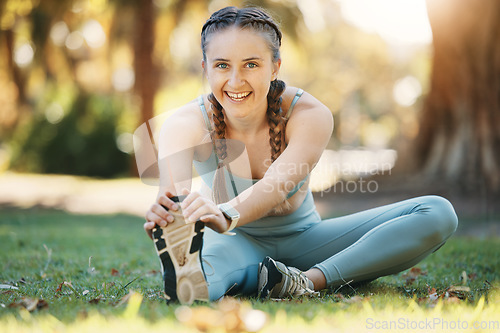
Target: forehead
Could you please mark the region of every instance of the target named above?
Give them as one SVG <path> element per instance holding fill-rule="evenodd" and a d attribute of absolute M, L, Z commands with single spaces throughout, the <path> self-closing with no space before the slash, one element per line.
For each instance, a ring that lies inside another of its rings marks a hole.
<path fill-rule="evenodd" d="M 269 47 L 268 42 L 262 33 L 257 32 L 250 29 L 243 29 L 236 27 L 232 27 L 214 33 L 210 35 L 208 41 L 206 49 L 207 60 L 210 60 L 219 58 L 231 60 L 239 60 L 257 56 L 266 59 L 271 56 L 271 51 Z"/>

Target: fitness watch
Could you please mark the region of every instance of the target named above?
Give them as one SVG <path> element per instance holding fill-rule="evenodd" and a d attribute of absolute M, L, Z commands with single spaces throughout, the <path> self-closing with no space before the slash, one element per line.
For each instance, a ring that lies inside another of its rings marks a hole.
<path fill-rule="evenodd" d="M 228 230 L 223 233 L 223 234 L 230 235 L 235 235 L 235 233 L 231 232 L 230 231 L 234 229 L 236 226 L 240 218 L 240 215 L 238 211 L 228 203 L 222 203 L 224 204 L 219 204 L 218 207 L 221 211 L 225 217 L 227 219 L 231 222 L 229 227 Z"/>

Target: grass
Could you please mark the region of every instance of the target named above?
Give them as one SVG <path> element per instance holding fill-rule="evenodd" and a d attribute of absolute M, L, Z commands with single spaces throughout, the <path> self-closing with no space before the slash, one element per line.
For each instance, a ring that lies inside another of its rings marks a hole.
<path fill-rule="evenodd" d="M 0 331 L 19 331 L 33 324 L 34 320 L 53 329 L 53 323 L 70 327 L 92 325 L 106 331 L 124 326 L 129 329 L 138 324 L 137 330 L 146 329 L 154 331 L 168 325 L 179 331 L 210 324 L 206 318 L 236 311 L 259 310 L 268 317 L 267 331 L 290 324 L 299 331 L 299 327 L 317 328 L 346 327 L 354 322 L 366 329 L 366 318 L 393 318 L 399 313 L 400 318 L 410 312 L 418 319 L 439 308 L 441 319 L 459 315 L 463 318 L 480 310 L 487 320 L 491 310 L 500 312 L 498 292 L 500 265 L 500 238 L 482 239 L 453 237 L 438 251 L 419 264 L 416 269 L 379 279 L 362 287 L 323 291 L 319 298 L 284 301 L 260 301 L 253 298 L 242 298 L 228 309 L 222 304 L 196 304 L 191 307 L 189 319 L 184 323 L 180 313 L 187 309 L 178 305 L 167 306 L 162 296 L 160 266 L 151 242 L 142 231 L 142 218 L 125 215 L 74 215 L 59 211 L 33 208 L 29 210 L 7 209 L 0 211 L 0 284 L 15 286 L 14 290 L 0 289 Z M 28 313 L 20 304 L 23 298 L 39 300 L 39 309 Z M 122 319 L 130 315 L 136 320 L 125 325 Z"/>

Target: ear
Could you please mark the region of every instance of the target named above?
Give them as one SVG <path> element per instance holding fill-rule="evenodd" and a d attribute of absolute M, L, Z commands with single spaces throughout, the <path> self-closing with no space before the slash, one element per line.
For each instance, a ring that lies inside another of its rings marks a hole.
<path fill-rule="evenodd" d="M 206 67 L 206 61 L 202 59 L 201 64 L 202 70 L 203 68 L 203 73 L 206 79 L 208 79 L 208 75 Z"/>
<path fill-rule="evenodd" d="M 277 79 L 277 75 L 278 76 L 281 64 L 281 58 L 275 62 L 273 63 L 274 67 L 273 69 L 272 78 L 273 80 Z"/>

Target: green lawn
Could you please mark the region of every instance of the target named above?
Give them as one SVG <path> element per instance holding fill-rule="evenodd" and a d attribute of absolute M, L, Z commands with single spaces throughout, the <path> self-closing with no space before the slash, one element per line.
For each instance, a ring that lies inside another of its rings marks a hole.
<path fill-rule="evenodd" d="M 134 305 L 126 301 L 126 295 L 135 290 L 140 307 L 133 325 L 152 325 L 166 323 L 178 329 L 191 327 L 178 322 L 186 308 L 178 305 L 167 306 L 162 298 L 160 266 L 151 242 L 142 231 L 142 218 L 124 215 L 74 215 L 59 211 L 36 209 L 25 210 L 5 209 L 0 212 L 0 284 L 14 286 L 19 289 L 0 289 L 0 332 L 3 324 L 7 331 L 14 331 L 31 320 L 57 321 L 60 326 L 88 323 L 88 318 L 101 318 L 104 323 L 94 325 L 107 331 L 124 323 L 118 320 L 114 325 L 113 318 L 124 318 Z M 480 239 L 453 237 L 438 251 L 418 265 L 418 269 L 379 279 L 365 286 L 324 291 L 319 298 L 277 302 L 243 298 L 238 300 L 238 306 L 247 309 L 260 310 L 268 315 L 268 328 L 293 323 L 294 327 L 338 327 L 347 327 L 349 320 L 355 320 L 363 328 L 368 328 L 368 321 L 388 315 L 411 312 L 418 317 L 412 309 L 417 308 L 421 311 L 444 311 L 449 317 L 461 313 L 473 313 L 483 306 L 481 296 L 485 301 L 483 313 L 488 318 L 488 311 L 500 311 L 498 293 L 500 265 L 500 238 Z M 197 304 L 192 306 L 190 321 L 196 321 L 196 316 L 203 317 L 205 312 L 215 314 L 230 310 L 222 309 L 220 304 Z M 39 309 L 28 313 L 20 304 L 25 297 L 39 301 Z M 154 331 L 154 325 L 147 328 Z"/>

